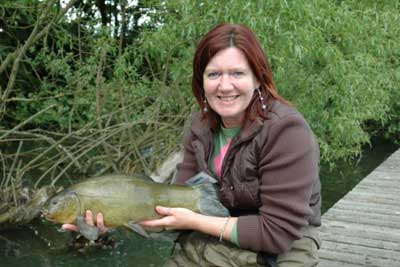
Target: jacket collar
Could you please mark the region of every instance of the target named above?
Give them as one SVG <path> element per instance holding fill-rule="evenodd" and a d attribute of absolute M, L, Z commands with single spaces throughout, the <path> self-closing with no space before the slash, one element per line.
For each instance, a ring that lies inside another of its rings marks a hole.
<path fill-rule="evenodd" d="M 195 135 L 204 143 L 212 137 L 212 131 L 208 122 L 206 119 L 201 120 L 202 114 L 199 112 L 193 115 L 192 125 L 191 129 L 194 135 Z M 252 121 L 246 121 L 242 131 L 240 132 L 239 139 L 236 143 L 240 143 L 249 140 L 259 132 L 263 126 L 263 119 L 258 117 Z"/>
<path fill-rule="evenodd" d="M 263 119 L 259 117 L 252 121 L 246 121 L 242 131 L 241 130 L 240 139 L 242 141 L 246 141 L 254 137 L 262 128 L 264 123 L 263 124 Z"/>

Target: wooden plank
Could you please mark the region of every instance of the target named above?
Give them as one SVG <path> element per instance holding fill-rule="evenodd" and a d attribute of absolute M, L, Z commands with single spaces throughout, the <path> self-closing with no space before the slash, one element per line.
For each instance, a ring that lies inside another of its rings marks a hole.
<path fill-rule="evenodd" d="M 389 205 L 381 204 L 369 203 L 350 201 L 341 201 L 339 205 L 335 205 L 330 209 L 330 213 L 334 212 L 339 209 L 340 210 L 345 210 L 362 212 L 369 213 L 367 212 L 383 215 L 400 215 L 400 206 Z"/>
<path fill-rule="evenodd" d="M 323 215 L 325 218 L 340 217 L 345 217 L 349 218 L 354 217 L 354 221 L 356 222 L 368 220 L 380 220 L 384 219 L 394 223 L 399 223 L 397 224 L 400 228 L 400 217 L 399 215 L 395 213 L 385 214 L 385 216 L 371 212 L 360 211 L 355 209 L 353 210 L 349 210 L 341 208 L 341 206 L 337 206 L 337 207 L 332 208 L 332 211 Z"/>
<path fill-rule="evenodd" d="M 380 178 L 375 176 L 370 179 L 366 179 L 359 182 L 357 186 L 357 190 L 360 190 L 365 187 L 366 189 L 370 188 L 376 190 L 383 191 L 390 190 L 388 191 L 398 192 L 400 189 L 400 185 L 397 183 L 400 178 L 396 178 L 392 177 L 394 179 L 386 179 Z M 385 183 L 390 183 L 390 186 L 384 186 Z M 377 185 L 379 185 L 379 188 L 377 188 Z"/>
<path fill-rule="evenodd" d="M 323 215 L 322 220 L 321 232 L 322 246 L 320 250 L 320 267 L 336 267 L 340 266 L 347 267 L 365 266 L 378 267 L 400 267 L 400 148 L 377 168 L 367 176 L 352 190 Z"/>
<path fill-rule="evenodd" d="M 320 258 L 320 261 L 319 266 L 336 267 L 362 267 L 365 265 L 360 264 L 348 263 L 340 261 L 327 259 L 323 258 Z"/>
<path fill-rule="evenodd" d="M 398 216 L 400 212 L 400 208 L 390 205 L 385 205 L 385 207 L 381 208 L 380 209 L 380 204 L 370 203 L 357 204 L 356 202 L 347 202 L 345 203 L 340 203 L 340 205 L 337 205 L 331 208 L 329 214 L 335 213 L 341 211 L 361 213 L 371 213 L 382 216 Z"/>
<path fill-rule="evenodd" d="M 385 163 L 383 163 L 374 170 L 374 175 L 385 176 L 387 176 L 387 179 L 392 179 L 393 175 L 395 177 L 397 177 L 399 173 L 398 172 L 399 167 L 393 168 L 393 166 L 391 166 Z"/>
<path fill-rule="evenodd" d="M 321 236 L 326 243 L 326 241 L 333 242 L 339 244 L 354 245 L 358 247 L 361 243 L 363 247 L 381 249 L 394 251 L 400 253 L 400 247 L 398 242 L 386 241 L 369 237 L 365 237 L 366 232 L 359 232 L 364 234 L 364 236 L 360 235 L 361 236 L 349 235 L 345 235 L 342 233 L 337 233 L 329 232 L 327 233 L 322 233 Z M 379 235 L 376 237 L 380 237 Z"/>
<path fill-rule="evenodd" d="M 391 179 L 387 179 L 385 175 L 385 177 L 378 176 L 377 173 L 374 173 L 374 177 L 369 177 L 365 180 L 360 181 L 359 184 L 362 185 L 366 185 L 384 188 L 386 187 L 389 188 L 399 188 L 399 186 L 398 182 L 399 178 L 395 177 L 392 176 Z"/>
<path fill-rule="evenodd" d="M 347 251 L 325 250 L 320 250 L 320 259 L 326 262 L 330 262 L 335 261 L 344 265 L 341 266 L 346 266 L 345 264 L 358 266 L 379 267 L 400 267 L 400 261 L 395 260 L 395 259 L 379 257 L 375 257 L 365 254 L 356 254 L 351 251 Z M 320 262 L 319 267 L 325 266 L 327 267 L 331 267 L 331 265 L 323 265 L 322 266 Z M 339 266 L 341 265 L 336 265 Z"/>
<path fill-rule="evenodd" d="M 399 243 L 400 235 L 391 235 L 384 232 L 374 232 L 370 233 L 364 230 L 355 231 L 348 229 L 344 230 L 334 229 L 330 228 L 330 229 L 321 231 L 321 239 L 331 241 L 338 240 L 336 241 L 346 242 L 350 244 L 362 244 L 369 243 L 369 246 L 381 247 L 380 246 L 389 248 L 393 250 L 399 250 Z"/>
<path fill-rule="evenodd" d="M 384 187 L 393 188 L 399 188 L 399 186 L 398 182 L 399 178 L 392 177 L 392 179 L 386 179 L 378 176 L 374 176 L 376 177 L 370 178 L 369 176 L 367 180 L 363 180 L 358 183 L 361 185 L 367 185 L 372 186 L 386 188 Z"/>
<path fill-rule="evenodd" d="M 363 192 L 370 193 L 377 192 L 377 186 L 375 185 L 362 184 L 358 184 L 357 186 L 357 190 L 359 190 L 354 192 Z M 390 195 L 399 196 L 400 192 L 400 187 L 398 188 L 391 186 L 392 187 L 387 187 L 383 189 L 383 187 L 380 187 L 379 190 L 382 191 L 384 190 L 384 192 L 390 194 Z"/>
<path fill-rule="evenodd" d="M 371 176 L 372 177 L 376 178 L 379 180 L 383 180 L 383 181 L 387 180 L 388 181 L 393 181 L 393 180 L 398 178 L 399 177 L 398 168 L 396 171 L 390 170 L 388 170 L 384 168 L 379 167 L 365 177 L 364 179 L 365 179 L 369 180 Z"/>
<path fill-rule="evenodd" d="M 350 200 L 361 201 L 371 203 L 383 204 L 387 204 L 395 206 L 398 206 L 399 204 L 399 200 L 397 199 L 390 199 L 383 197 L 370 195 L 362 194 L 350 194 L 345 196 L 346 200 Z"/>
<path fill-rule="evenodd" d="M 363 215 L 366 213 L 358 214 L 360 213 L 350 212 L 346 212 L 344 211 L 340 213 L 336 212 L 337 213 L 330 213 L 324 214 L 325 219 L 346 222 L 356 223 L 366 225 L 373 225 L 385 227 L 392 228 L 395 230 L 398 230 L 400 225 L 400 216 L 386 216 L 391 218 L 387 218 L 383 219 L 382 217 L 378 217 L 373 214 L 367 215 Z M 352 218 L 351 215 L 355 215 Z"/>
<path fill-rule="evenodd" d="M 398 164 L 399 158 L 392 158 L 394 159 L 390 159 L 382 163 L 377 169 L 378 170 L 383 170 L 387 172 L 392 172 L 390 171 L 397 172 L 399 167 Z M 395 162 L 396 161 L 398 162 Z"/>
<path fill-rule="evenodd" d="M 358 235 L 362 235 L 366 237 L 379 239 L 386 241 L 392 241 L 400 244 L 400 231 L 393 231 L 393 229 L 384 227 L 380 227 L 373 225 L 372 226 L 368 225 L 360 225 L 356 223 L 350 223 L 335 221 L 331 221 L 323 220 L 323 226 L 321 226 L 321 235 L 328 232 L 331 232 L 339 234 Z"/>
<path fill-rule="evenodd" d="M 394 262 L 398 263 L 397 267 L 400 266 L 400 251 L 387 250 L 380 248 L 371 247 L 360 245 L 355 245 L 344 243 L 332 242 L 324 239 L 324 249 L 321 251 L 329 251 L 344 252 L 353 254 L 357 256 L 367 256 L 379 259 L 387 259 Z"/>
<path fill-rule="evenodd" d="M 398 204 L 400 200 L 399 195 L 400 194 L 393 194 L 381 192 L 355 191 L 350 193 L 343 199 L 355 199 L 359 198 L 364 199 L 379 199 L 380 202 L 387 200 L 387 204 L 393 203 Z"/>

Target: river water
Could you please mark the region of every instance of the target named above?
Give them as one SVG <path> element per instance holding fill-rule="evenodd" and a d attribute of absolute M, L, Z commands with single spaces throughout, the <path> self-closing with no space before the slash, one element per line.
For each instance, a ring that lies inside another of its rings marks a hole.
<path fill-rule="evenodd" d="M 71 239 L 71 234 L 67 232 L 60 232 L 59 227 L 39 219 L 28 227 L 18 228 L 0 232 L 0 266 L 13 266 L 18 267 L 35 266 L 66 266 L 90 266 L 115 267 L 120 266 L 159 267 L 170 255 L 173 243 L 172 238 L 144 239 L 127 230 L 119 229 L 111 235 L 117 241 L 114 248 L 89 247 L 82 252 L 71 249 L 67 245 Z M 323 204 L 322 208 L 324 212 L 359 182 L 364 177 L 375 168 L 392 153 L 396 150 L 396 146 L 390 143 L 374 141 L 373 148 L 365 148 L 362 158 L 349 162 L 338 162 L 334 170 L 330 170 L 325 166 L 321 166 L 321 173 Z"/>

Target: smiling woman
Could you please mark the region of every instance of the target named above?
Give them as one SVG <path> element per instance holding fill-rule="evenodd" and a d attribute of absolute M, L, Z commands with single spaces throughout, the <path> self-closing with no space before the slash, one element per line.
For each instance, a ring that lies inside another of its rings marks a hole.
<path fill-rule="evenodd" d="M 228 24 L 221 24 L 207 34 L 198 45 L 193 62 L 192 90 L 195 97 L 199 104 L 204 110 L 208 110 L 207 105 L 211 105 L 211 110 L 203 114 L 214 129 L 219 125 L 223 116 L 213 109 L 214 102 L 211 95 L 214 94 L 219 95 L 219 99 L 232 100 L 228 98 L 233 97 L 246 98 L 246 101 L 239 100 L 245 107 L 241 106 L 241 117 L 236 117 L 233 122 L 233 126 L 240 126 L 246 119 L 253 119 L 257 117 L 265 117 L 267 113 L 263 112 L 266 107 L 263 100 L 273 98 L 285 104 L 290 104 L 277 93 L 273 76 L 267 57 L 256 36 L 246 27 L 242 25 L 234 25 L 234 27 L 228 29 Z M 224 119 L 229 123 L 229 117 Z M 228 128 L 232 126 L 223 124 Z M 234 113 L 234 109 L 228 113 Z M 210 100 L 208 97 L 210 91 Z M 246 90 L 247 94 L 243 94 Z"/>
<path fill-rule="evenodd" d="M 240 127 L 244 120 L 245 112 L 251 101 L 254 93 L 259 84 L 251 69 L 243 52 L 235 47 L 229 47 L 217 53 L 209 62 L 204 73 L 204 83 L 205 101 L 210 105 L 211 109 L 220 115 L 225 128 Z"/>
<path fill-rule="evenodd" d="M 218 182 L 220 201 L 230 210 L 230 216 L 225 218 L 204 216 L 177 208 L 167 209 L 160 207 L 157 211 L 166 217 L 159 220 L 144 222 L 145 226 L 159 226 L 182 229 L 192 229 L 194 233 L 184 236 L 179 240 L 182 248 L 167 262 L 165 266 L 278 266 L 317 266 L 318 262 L 317 250 L 319 246 L 318 227 L 320 223 L 320 184 L 318 170 L 319 148 L 313 133 L 302 115 L 277 93 L 272 73 L 266 56 L 254 33 L 244 25 L 220 24 L 205 35 L 198 45 L 193 62 L 192 90 L 203 112 L 193 115 L 191 127 L 185 137 L 183 162 L 179 164 L 175 182 L 181 184 L 198 172 L 203 171 L 215 177 Z"/>

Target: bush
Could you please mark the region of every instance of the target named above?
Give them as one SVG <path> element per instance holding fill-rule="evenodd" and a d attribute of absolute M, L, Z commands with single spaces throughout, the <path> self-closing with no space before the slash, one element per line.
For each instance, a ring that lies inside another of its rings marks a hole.
<path fill-rule="evenodd" d="M 332 163 L 339 159 L 351 158 L 361 153 L 362 146 L 368 143 L 372 135 L 378 133 L 394 140 L 400 141 L 400 95 L 398 86 L 400 78 L 399 5 L 398 1 L 277 1 L 234 1 L 224 0 L 217 3 L 210 1 L 165 1 L 145 7 L 143 3 L 135 12 L 147 13 L 147 22 L 135 28 L 128 28 L 123 46 L 116 27 L 98 27 L 100 19 L 95 16 L 88 16 L 79 4 L 69 14 L 81 14 L 81 17 L 71 16 L 55 25 L 45 38 L 35 44 L 28 52 L 19 70 L 12 97 L 31 101 L 13 101 L 3 114 L 4 125 L 11 127 L 51 104 L 56 104 L 57 108 L 34 119 L 31 127 L 48 127 L 64 132 L 85 127 L 92 121 L 101 120 L 94 125 L 110 125 L 130 121 L 158 120 L 171 123 L 177 117 L 183 118 L 167 132 L 174 137 L 163 134 L 155 137 L 160 144 L 159 157 L 165 157 L 166 153 L 162 147 L 169 147 L 168 152 L 179 148 L 184 120 L 195 107 L 190 87 L 192 57 L 197 43 L 206 32 L 220 22 L 243 23 L 252 28 L 259 37 L 270 59 L 279 93 L 295 104 L 308 120 L 320 143 L 323 162 Z M 134 128 L 136 136 L 141 136 L 150 130 L 142 126 Z M 0 55 L 3 59 L 11 50 L 1 46 Z M 6 88 L 8 76 L 4 71 L 2 87 Z M 121 113 L 110 114 L 123 108 Z M 18 18 L 12 17 L 18 24 Z"/>

